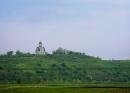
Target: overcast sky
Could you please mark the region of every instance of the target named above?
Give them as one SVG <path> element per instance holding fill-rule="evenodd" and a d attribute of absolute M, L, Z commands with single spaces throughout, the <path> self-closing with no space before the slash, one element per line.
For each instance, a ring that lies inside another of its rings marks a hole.
<path fill-rule="evenodd" d="M 47 52 L 51 52 L 53 50 L 57 49 L 58 47 L 62 47 L 66 49 L 75 51 L 84 52 L 89 55 L 96 56 L 100 57 L 104 59 L 130 59 L 130 0 L 0 0 L 0 53 L 4 53 L 10 50 L 16 51 L 17 50 L 21 50 L 21 51 L 34 53 L 37 45 L 39 41 L 42 41 L 45 47 Z"/>

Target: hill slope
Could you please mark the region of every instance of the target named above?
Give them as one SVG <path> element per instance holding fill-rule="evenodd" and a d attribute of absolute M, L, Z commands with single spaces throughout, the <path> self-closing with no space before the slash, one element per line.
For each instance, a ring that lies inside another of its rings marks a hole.
<path fill-rule="evenodd" d="M 64 54 L 60 53 L 62 54 L 57 54 L 42 56 L 31 55 L 27 56 L 0 56 L 0 83 L 35 83 L 54 84 L 76 84 L 101 83 L 129 83 L 130 81 L 130 61 L 128 60 L 120 61 L 122 60 L 116 61 L 106 60 L 102 60 L 98 58 L 84 55 L 82 54 L 72 53 L 68 54 Z"/>

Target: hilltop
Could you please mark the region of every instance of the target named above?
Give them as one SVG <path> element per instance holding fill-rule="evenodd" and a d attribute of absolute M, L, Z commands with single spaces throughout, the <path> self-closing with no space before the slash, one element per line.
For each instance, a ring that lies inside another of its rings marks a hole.
<path fill-rule="evenodd" d="M 130 81 L 130 60 L 103 60 L 99 58 L 86 55 L 83 53 L 76 52 L 70 51 L 63 51 L 55 50 L 57 51 L 53 51 L 53 54 L 39 55 L 30 54 L 26 55 L 10 55 L 0 56 L 0 83 L 34 83 L 53 84 L 87 84 L 92 83 L 96 84 L 105 83 L 129 83 Z"/>

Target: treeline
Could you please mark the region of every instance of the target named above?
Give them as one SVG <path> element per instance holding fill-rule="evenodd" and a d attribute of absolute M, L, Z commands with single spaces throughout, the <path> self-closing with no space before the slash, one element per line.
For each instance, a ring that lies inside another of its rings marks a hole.
<path fill-rule="evenodd" d="M 70 54 L 79 55 L 83 56 L 87 56 L 85 53 L 76 52 L 68 50 L 61 48 L 57 48 L 59 49 L 53 50 L 51 54 L 47 52 L 46 53 L 44 56 L 46 55 L 49 56 L 54 55 L 58 55 L 67 54 L 65 55 Z M 17 52 L 11 51 L 9 51 L 5 54 L 0 54 L 0 56 L 34 56 L 37 54 L 33 54 L 29 52 L 25 53 L 26 52 L 22 52 L 19 50 L 15 51 Z M 88 56 L 90 57 L 91 57 L 93 56 Z M 40 56 L 41 56 L 41 55 L 40 54 Z M 98 57 L 97 56 L 97 58 L 98 58 Z M 100 59 L 100 58 L 99 57 L 99 59 Z"/>
<path fill-rule="evenodd" d="M 12 51 L 8 51 L 6 54 L 1 54 L 0 56 L 27 56 L 34 55 L 36 54 L 32 54 L 28 52 L 26 53 L 22 52 L 19 50 L 15 51 L 17 52 Z"/>

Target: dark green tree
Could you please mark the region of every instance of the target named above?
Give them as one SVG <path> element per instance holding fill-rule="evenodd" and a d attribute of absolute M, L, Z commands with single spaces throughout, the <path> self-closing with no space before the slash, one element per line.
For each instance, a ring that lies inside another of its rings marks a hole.
<path fill-rule="evenodd" d="M 13 55 L 13 51 L 8 51 L 7 54 L 7 56 L 12 56 Z"/>
<path fill-rule="evenodd" d="M 23 53 L 18 50 L 16 52 L 17 57 L 18 56 L 23 55 Z"/>

